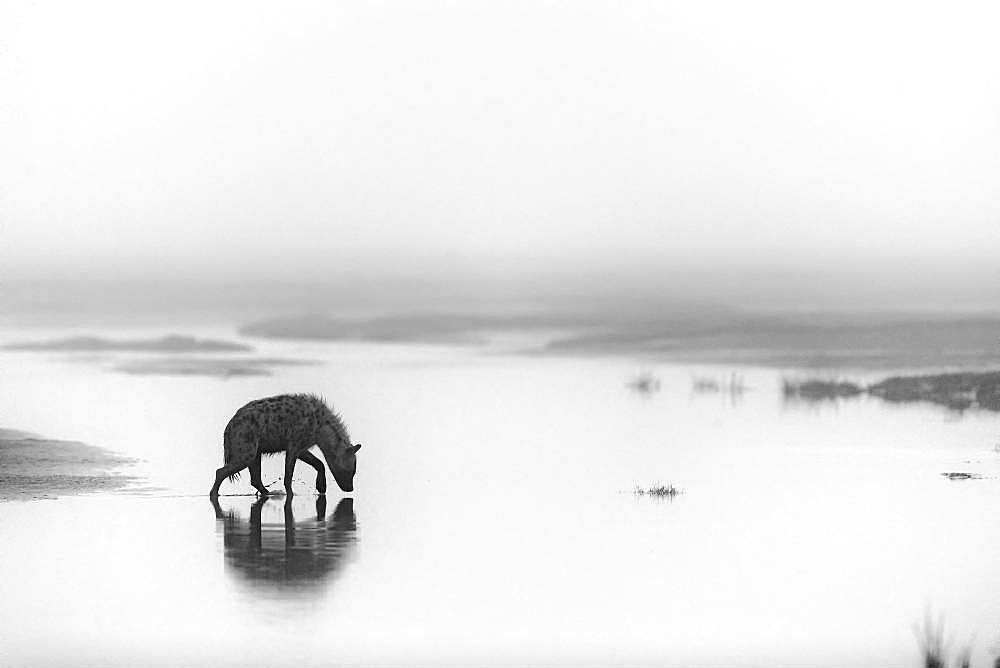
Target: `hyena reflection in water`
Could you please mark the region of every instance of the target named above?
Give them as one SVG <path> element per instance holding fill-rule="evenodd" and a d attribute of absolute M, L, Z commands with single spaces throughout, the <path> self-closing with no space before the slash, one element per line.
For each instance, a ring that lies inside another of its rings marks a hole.
<path fill-rule="evenodd" d="M 265 497 L 258 499 L 250 506 L 248 520 L 232 507 L 223 512 L 216 497 L 212 502 L 223 536 L 224 556 L 227 572 L 238 580 L 273 595 L 316 595 L 324 591 L 318 584 L 335 580 L 346 565 L 352 561 L 357 540 L 357 523 L 352 498 L 341 498 L 331 517 L 327 515 L 327 503 L 325 495 L 315 498 L 315 517 L 308 500 L 286 498 L 283 507 L 283 517 L 274 512 L 282 507 Z M 298 510 L 297 514 L 293 509 L 293 502 Z"/>
<path fill-rule="evenodd" d="M 339 416 L 332 411 L 321 398 L 314 395 L 298 394 L 275 396 L 250 402 L 238 410 L 228 423 L 224 433 L 224 466 L 218 469 L 210 497 L 218 496 L 220 486 L 225 477 L 234 480 L 244 468 L 249 468 L 252 486 L 263 496 L 268 496 L 268 491 L 261 481 L 261 456 L 285 452 L 284 484 L 287 496 L 293 495 L 291 484 L 296 461 L 301 460 L 317 470 L 316 487 L 319 494 L 325 494 L 326 488 L 325 470 L 320 459 L 308 451 L 311 446 L 318 445 L 340 489 L 346 492 L 353 492 L 353 480 L 356 470 L 356 454 L 361 446 L 352 444 L 346 428 Z"/>

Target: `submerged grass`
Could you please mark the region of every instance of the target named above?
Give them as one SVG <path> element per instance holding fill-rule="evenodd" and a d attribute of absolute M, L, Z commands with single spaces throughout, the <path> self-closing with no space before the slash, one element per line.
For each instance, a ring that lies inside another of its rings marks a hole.
<path fill-rule="evenodd" d="M 660 498 L 672 498 L 681 493 L 682 491 L 671 484 L 665 485 L 656 483 L 647 488 L 636 485 L 633 492 L 638 496 L 650 496 Z"/>

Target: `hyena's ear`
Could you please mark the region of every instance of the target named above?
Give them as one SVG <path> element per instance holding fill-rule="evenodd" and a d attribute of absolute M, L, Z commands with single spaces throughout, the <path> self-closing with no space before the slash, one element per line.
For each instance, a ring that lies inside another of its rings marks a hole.
<path fill-rule="evenodd" d="M 360 450 L 361 446 L 361 444 L 357 444 L 350 448 L 351 453 L 356 453 Z"/>

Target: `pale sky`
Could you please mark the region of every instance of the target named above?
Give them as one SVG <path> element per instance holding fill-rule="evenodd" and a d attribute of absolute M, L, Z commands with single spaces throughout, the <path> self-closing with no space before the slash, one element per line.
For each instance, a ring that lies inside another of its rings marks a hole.
<path fill-rule="evenodd" d="M 667 1 L 428 2 L 218 3 L 3 2 L 0 6 L 0 257 L 7 277 L 46 275 L 92 276 L 138 273 L 323 277 L 341 272 L 502 271 L 509 266 L 560 267 L 579 273 L 642 266 L 764 268 L 882 264 L 904 281 L 908 266 L 990 269 L 1000 252 L 1000 3 Z"/>

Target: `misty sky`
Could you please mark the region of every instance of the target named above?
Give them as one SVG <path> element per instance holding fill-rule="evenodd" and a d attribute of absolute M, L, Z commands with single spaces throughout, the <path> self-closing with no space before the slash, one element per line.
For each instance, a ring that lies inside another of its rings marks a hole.
<path fill-rule="evenodd" d="M 996 2 L 576 2 L 54 3 L 5 2 L 0 7 L 0 254 L 6 278 L 43 275 L 98 276 L 134 273 L 321 277 L 341 272 L 504 271 L 511 267 L 589 269 L 730 266 L 735 272 L 777 267 L 881 266 L 902 281 L 911 265 L 958 274 L 977 267 L 988 276 L 1000 248 L 1000 9 Z"/>

